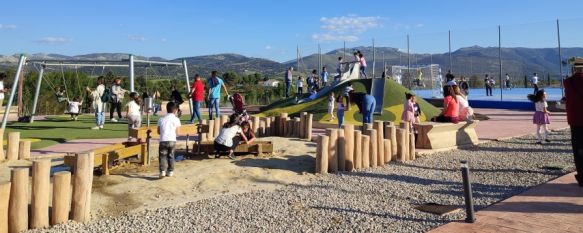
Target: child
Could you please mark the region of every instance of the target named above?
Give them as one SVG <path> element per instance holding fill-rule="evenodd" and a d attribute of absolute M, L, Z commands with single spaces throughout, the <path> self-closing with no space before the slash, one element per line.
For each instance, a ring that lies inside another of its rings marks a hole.
<path fill-rule="evenodd" d="M 182 110 L 181 112 L 180 106 L 184 101 L 181 95 L 181 94 L 176 87 L 176 85 L 173 85 L 172 88 L 171 97 L 171 101 L 175 103 L 178 110 L 177 115 L 179 118 L 182 114 Z"/>
<path fill-rule="evenodd" d="M 231 114 L 228 122 L 224 124 L 220 130 L 219 135 L 215 138 L 214 143 L 215 150 L 218 152 L 222 152 L 229 151 L 229 158 L 235 160 L 234 153 L 234 148 L 238 145 L 241 138 L 243 139 L 245 143 L 248 143 L 247 139 L 243 133 L 241 128 L 239 125 L 239 118 L 237 114 Z M 236 137 L 239 133 L 240 137 Z"/>
<path fill-rule="evenodd" d="M 529 100 L 535 103 L 535 112 L 533 116 L 533 123 L 537 125 L 537 144 L 542 144 L 543 139 L 546 143 L 551 141 L 547 138 L 549 131 L 547 125 L 551 123 L 549 117 L 550 113 L 547 109 L 548 105 L 546 101 L 546 93 L 544 89 L 540 89 L 534 94 L 529 94 L 528 97 Z M 541 141 L 541 133 L 540 135 L 541 127 L 544 131 L 544 136 Z"/>
<path fill-rule="evenodd" d="M 312 100 L 316 99 L 317 95 L 318 89 L 315 88 L 317 87 L 313 87 L 310 92 L 310 94 L 309 99 Z"/>
<path fill-rule="evenodd" d="M 344 97 L 343 95 L 338 95 L 337 100 L 337 109 L 338 125 L 340 129 L 344 124 L 344 116 L 345 110 Z"/>
<path fill-rule="evenodd" d="M 160 137 L 159 150 L 160 172 L 160 178 L 166 176 L 170 177 L 174 175 L 175 159 L 174 155 L 176 142 L 176 136 L 181 125 L 179 118 L 176 117 L 177 107 L 174 102 L 169 102 L 166 106 L 167 114 L 159 119 L 157 125 L 158 125 L 157 130 Z"/>
<path fill-rule="evenodd" d="M 242 133 L 247 139 L 247 144 L 252 144 L 256 139 L 255 133 L 250 129 L 250 125 L 248 121 L 244 121 L 241 123 Z"/>
<path fill-rule="evenodd" d="M 349 111 L 350 107 L 349 102 L 350 102 L 349 98 L 350 94 L 350 92 L 354 90 L 352 84 L 353 83 L 350 83 L 345 87 L 344 92 L 343 94 L 346 100 L 346 105 L 345 103 L 346 111 Z"/>
<path fill-rule="evenodd" d="M 412 100 L 414 104 L 414 122 L 415 124 L 419 124 L 420 123 L 421 109 L 419 105 L 416 101 L 416 96 L 414 96 L 413 95 Z"/>
<path fill-rule="evenodd" d="M 140 99 L 137 93 L 133 92 L 129 94 L 130 100 L 131 101 L 126 104 L 126 117 L 128 120 L 128 128 L 131 129 L 136 129 L 140 127 L 141 125 L 141 118 L 140 103 Z"/>
<path fill-rule="evenodd" d="M 79 106 L 81 106 L 83 102 L 83 101 L 79 100 L 81 99 L 80 96 L 76 96 L 72 101 L 68 101 L 68 112 L 71 116 L 71 120 L 77 120 L 79 113 Z"/>
<path fill-rule="evenodd" d="M 296 82 L 297 90 L 297 94 L 296 98 L 300 98 L 303 94 L 303 81 L 301 76 L 299 76 Z"/>
<path fill-rule="evenodd" d="M 57 97 L 57 101 L 60 103 L 66 101 L 67 99 L 67 97 L 65 95 L 65 90 L 62 90 L 60 86 L 59 86 L 55 88 L 55 96 Z"/>
<path fill-rule="evenodd" d="M 406 93 L 405 95 L 406 99 L 405 99 L 403 107 L 404 109 L 401 118 L 401 120 L 409 123 L 409 127 L 412 133 L 413 127 L 413 123 L 415 120 L 415 115 L 414 110 L 415 112 L 414 105 L 414 101 L 415 95 L 411 93 Z"/>
<path fill-rule="evenodd" d="M 340 57 L 338 57 L 338 61 L 336 67 L 336 71 L 338 74 L 339 75 L 335 76 L 334 80 L 335 82 L 340 81 L 340 80 L 342 76 L 343 64 L 343 59 L 340 55 Z"/>
<path fill-rule="evenodd" d="M 322 66 L 322 71 L 320 75 L 321 75 L 322 84 L 322 88 L 323 87 L 327 86 L 328 78 L 328 73 L 325 66 L 323 68 Z"/>
<path fill-rule="evenodd" d="M 358 56 L 359 56 L 360 69 L 360 73 L 366 80 L 367 76 L 365 70 L 367 66 L 367 64 L 364 56 L 361 52 Z"/>
<path fill-rule="evenodd" d="M 328 98 L 328 114 L 332 115 L 329 121 L 333 121 L 335 118 L 334 114 L 334 109 L 335 101 L 334 92 L 330 92 Z"/>
<path fill-rule="evenodd" d="M 312 72 L 313 88 L 318 89 L 319 91 L 320 87 L 320 81 L 321 81 L 317 73 L 317 71 L 315 68 Z"/>

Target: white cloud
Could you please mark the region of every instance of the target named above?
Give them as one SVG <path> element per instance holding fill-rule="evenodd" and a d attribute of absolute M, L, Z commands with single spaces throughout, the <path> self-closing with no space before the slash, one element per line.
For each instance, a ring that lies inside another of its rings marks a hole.
<path fill-rule="evenodd" d="M 342 40 L 351 42 L 359 40 L 359 35 L 369 30 L 382 27 L 381 21 L 381 17 L 375 16 L 369 16 L 363 17 L 355 15 L 346 15 L 348 16 L 332 17 L 323 17 L 319 20 L 321 24 L 320 28 L 325 32 L 319 33 L 315 33 L 311 36 L 313 40 L 322 41 L 342 41 Z"/>
<path fill-rule="evenodd" d="M 16 29 L 17 27 L 16 25 L 8 24 L 0 24 L 0 29 Z"/>
<path fill-rule="evenodd" d="M 271 50 L 273 47 L 270 45 L 266 45 L 265 48 L 265 50 Z"/>
<path fill-rule="evenodd" d="M 141 36 L 130 35 L 129 37 L 128 35 L 128 39 L 132 41 L 137 41 L 142 42 L 148 40 L 145 37 Z"/>
<path fill-rule="evenodd" d="M 48 44 L 62 44 L 71 42 L 72 40 L 68 38 L 62 37 L 46 37 L 36 40 L 37 43 Z"/>

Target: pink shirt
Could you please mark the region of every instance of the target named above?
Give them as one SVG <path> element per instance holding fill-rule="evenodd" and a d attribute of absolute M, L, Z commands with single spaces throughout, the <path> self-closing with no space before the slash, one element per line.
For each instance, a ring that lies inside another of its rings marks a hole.
<path fill-rule="evenodd" d="M 404 109 L 401 118 L 402 121 L 405 121 L 409 122 L 413 120 L 414 116 L 414 106 L 413 102 L 409 100 L 405 100 L 404 105 Z"/>
<path fill-rule="evenodd" d="M 363 57 L 359 59 L 360 63 L 360 64 L 362 67 L 366 67 L 367 65 L 366 61 L 364 57 Z"/>

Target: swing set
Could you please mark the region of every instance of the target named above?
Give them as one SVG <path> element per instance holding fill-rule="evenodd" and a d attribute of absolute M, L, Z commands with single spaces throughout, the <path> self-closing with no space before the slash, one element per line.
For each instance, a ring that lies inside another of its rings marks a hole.
<path fill-rule="evenodd" d="M 37 104 L 43 79 L 55 93 L 58 102 L 63 102 L 69 98 L 69 94 L 64 67 L 73 67 L 75 70 L 75 78 L 77 82 L 77 88 L 82 92 L 82 88 L 79 77 L 79 69 L 85 67 L 92 67 L 91 76 L 97 67 L 101 67 L 103 73 L 106 67 L 115 68 L 127 68 L 129 72 L 130 92 L 134 92 L 135 68 L 159 66 L 170 67 L 179 67 L 183 68 L 186 93 L 190 93 L 190 84 L 186 60 L 183 59 L 182 62 L 173 62 L 157 61 L 141 60 L 130 54 L 128 59 L 112 60 L 59 60 L 37 59 L 28 59 L 23 53 L 20 57 L 9 99 L 5 107 L 6 109 L 3 118 L 1 129 L 4 130 L 7 123 L 9 110 L 12 106 L 21 75 L 26 66 L 30 64 L 37 68 L 39 72 L 30 116 L 29 123 L 34 123 L 34 117 L 37 113 Z M 53 69 L 55 66 L 61 69 L 61 77 L 63 85 L 63 90 L 55 83 L 48 79 L 44 78 L 44 74 L 45 70 Z M 192 100 L 189 99 L 190 114 L 192 114 Z"/>

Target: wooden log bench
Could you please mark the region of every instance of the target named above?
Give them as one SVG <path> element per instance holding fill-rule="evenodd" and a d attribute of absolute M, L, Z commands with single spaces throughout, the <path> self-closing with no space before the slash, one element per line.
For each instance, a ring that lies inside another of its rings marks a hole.
<path fill-rule="evenodd" d="M 265 154 L 263 153 L 269 154 L 273 153 L 273 143 L 270 141 L 256 141 L 251 144 L 241 144 L 236 147 L 234 151 L 236 153 L 256 153 L 259 155 Z M 200 151 L 207 154 L 213 154 L 216 152 L 214 146 L 214 142 L 202 142 L 201 145 Z M 197 145 L 194 145 L 191 152 L 196 153 L 198 150 Z"/>
<path fill-rule="evenodd" d="M 99 168 L 100 166 L 104 175 L 109 175 L 110 168 L 113 166 L 114 161 L 128 158 L 136 156 L 140 159 L 140 163 L 145 165 L 148 159 L 147 156 L 147 148 L 145 143 L 119 143 L 91 150 L 94 152 L 94 168 Z M 72 155 L 66 155 L 64 158 L 64 164 L 73 168 L 76 163 L 76 156 Z"/>
<path fill-rule="evenodd" d="M 176 136 L 184 136 L 188 135 L 192 136 L 197 135 L 197 125 L 195 124 L 185 124 L 180 127 L 178 131 L 178 135 Z M 148 127 L 145 126 L 137 129 L 129 129 L 128 137 L 129 136 L 136 138 L 141 139 L 145 142 L 147 135 L 147 133 Z M 151 126 L 151 137 L 156 138 L 160 137 L 157 131 L 157 126 Z M 205 125 L 207 128 L 207 133 L 208 131 L 208 127 L 209 126 Z"/>
<path fill-rule="evenodd" d="M 425 122 L 414 125 L 418 132 L 416 143 L 416 148 L 425 149 L 437 149 L 469 145 L 474 145 L 478 143 L 478 137 L 475 131 L 475 127 L 480 121 L 476 120 L 470 123 L 462 122 L 457 124 L 449 123 Z"/>

